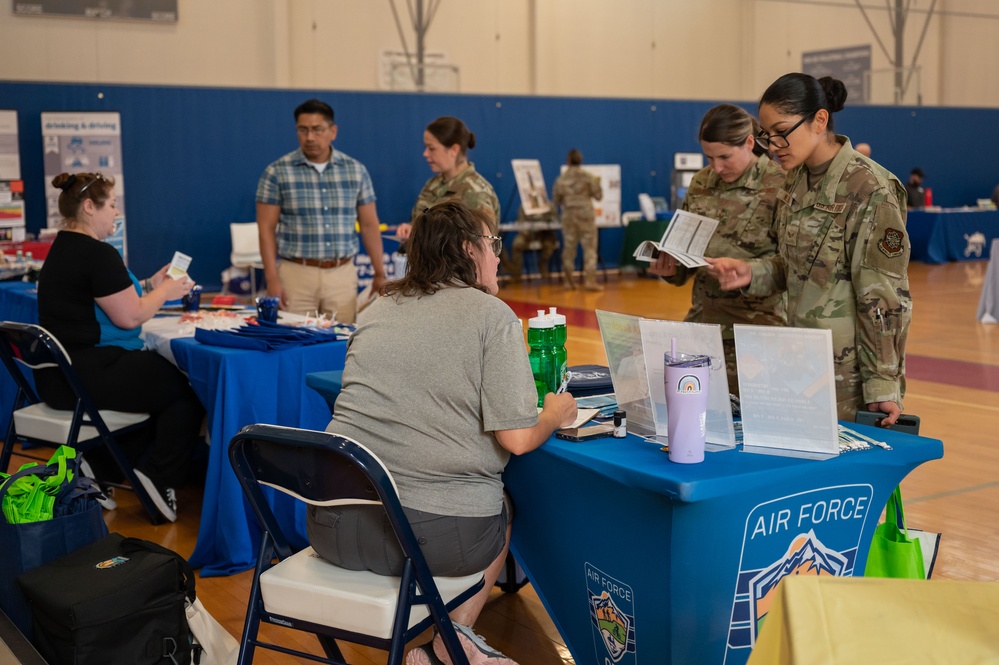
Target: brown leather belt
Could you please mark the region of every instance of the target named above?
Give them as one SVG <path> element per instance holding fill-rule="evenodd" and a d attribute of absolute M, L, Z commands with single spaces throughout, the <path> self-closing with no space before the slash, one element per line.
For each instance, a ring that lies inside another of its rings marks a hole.
<path fill-rule="evenodd" d="M 322 269 L 327 269 L 339 267 L 353 261 L 353 257 L 347 257 L 336 259 L 324 260 L 305 258 L 298 258 L 281 256 L 280 259 L 309 267 L 314 267 Z"/>

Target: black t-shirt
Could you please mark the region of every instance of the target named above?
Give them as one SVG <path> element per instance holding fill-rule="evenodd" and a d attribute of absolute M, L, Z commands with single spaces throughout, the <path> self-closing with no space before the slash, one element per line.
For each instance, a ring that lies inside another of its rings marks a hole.
<path fill-rule="evenodd" d="M 111 345 L 134 349 L 142 349 L 142 342 L 138 338 L 139 328 L 127 330 L 116 327 L 95 302 L 95 298 L 112 295 L 136 284 L 118 252 L 113 246 L 84 234 L 62 230 L 57 236 L 43 264 L 38 281 L 39 324 L 56 337 L 68 351 Z"/>

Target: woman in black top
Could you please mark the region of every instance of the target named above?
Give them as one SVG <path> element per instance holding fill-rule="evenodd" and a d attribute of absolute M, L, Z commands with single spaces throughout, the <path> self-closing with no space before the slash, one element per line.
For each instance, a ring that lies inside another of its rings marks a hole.
<path fill-rule="evenodd" d="M 75 370 L 99 409 L 151 413 L 150 421 L 138 431 L 118 438 L 132 459 L 136 474 L 166 519 L 176 521 L 175 487 L 184 481 L 190 456 L 199 434 L 204 412 L 187 379 L 173 364 L 155 352 L 144 350 L 139 328 L 157 312 L 167 300 L 178 299 L 191 290 L 194 282 L 166 277 L 167 265 L 146 282 L 149 289 L 145 294 L 115 248 L 103 241 L 115 232 L 117 212 L 113 181 L 98 173 L 59 174 L 51 184 L 61 190 L 58 207 L 65 219 L 40 272 L 38 284 L 39 323 L 59 340 L 71 358 Z M 72 409 L 75 400 L 59 369 L 51 368 L 34 372 L 40 398 L 55 409 Z"/>

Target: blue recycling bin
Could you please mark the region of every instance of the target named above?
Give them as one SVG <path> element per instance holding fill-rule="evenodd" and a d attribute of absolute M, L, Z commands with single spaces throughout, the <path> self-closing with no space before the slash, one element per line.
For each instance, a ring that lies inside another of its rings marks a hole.
<path fill-rule="evenodd" d="M 552 438 L 540 449 L 511 459 L 503 478 L 515 505 L 512 547 L 578 665 L 744 664 L 775 595 L 776 584 L 787 574 L 862 576 L 872 535 L 890 492 L 914 467 L 943 455 L 941 441 L 848 424 L 894 447 L 851 452 L 823 461 L 742 452 L 738 449 L 707 453 L 704 463 L 689 465 L 671 463 L 658 445 L 634 436 L 577 443 Z"/>

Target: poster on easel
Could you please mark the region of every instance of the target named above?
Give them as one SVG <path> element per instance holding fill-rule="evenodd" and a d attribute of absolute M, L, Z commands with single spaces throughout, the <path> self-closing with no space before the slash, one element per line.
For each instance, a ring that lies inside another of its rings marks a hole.
<path fill-rule="evenodd" d="M 580 167 L 589 173 L 598 177 L 603 194 L 601 201 L 593 201 L 595 217 L 597 227 L 617 227 L 622 225 L 621 218 L 621 168 L 619 164 L 584 164 Z M 568 165 L 562 165 L 560 173 L 564 173 Z"/>
<path fill-rule="evenodd" d="M 513 159 L 511 161 L 523 209 L 526 215 L 546 214 L 550 212 L 551 206 L 543 176 L 540 161 L 536 159 Z"/>
<path fill-rule="evenodd" d="M 99 173 L 114 180 L 119 215 L 116 219 L 117 225 L 116 233 L 105 240 L 117 248 L 127 263 L 127 245 L 125 231 L 125 187 L 123 175 L 121 140 L 121 121 L 119 112 L 43 112 L 41 116 L 47 211 L 47 228 L 56 228 L 62 223 L 62 217 L 58 209 L 59 190 L 51 185 L 52 179 L 60 173 Z"/>

